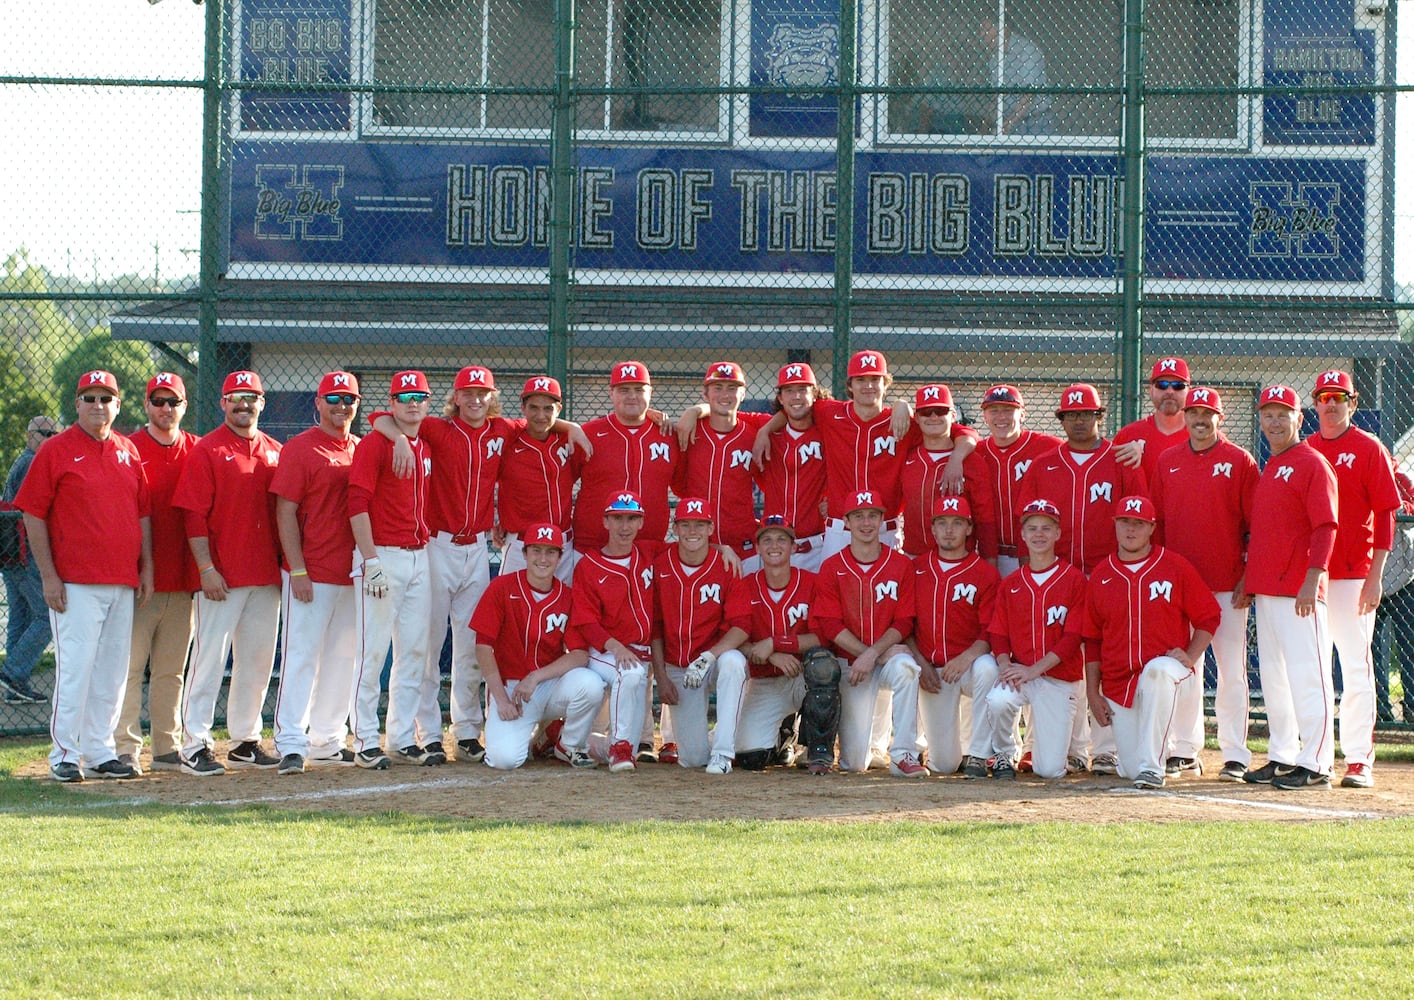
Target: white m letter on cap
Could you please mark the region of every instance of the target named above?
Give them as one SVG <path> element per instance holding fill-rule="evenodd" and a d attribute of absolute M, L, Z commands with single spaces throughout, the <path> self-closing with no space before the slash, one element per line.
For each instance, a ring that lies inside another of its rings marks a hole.
<path fill-rule="evenodd" d="M 246 372 L 240 372 L 235 377 L 236 384 L 242 384 L 247 385 L 251 384 L 251 374 Z"/>
<path fill-rule="evenodd" d="M 933 386 L 928 386 L 923 391 L 923 395 L 925 399 L 935 399 L 939 398 L 939 391 L 937 387 Z"/>
<path fill-rule="evenodd" d="M 1074 404 L 1078 405 L 1082 403 L 1084 396 L 1083 392 L 1079 391 L 1073 391 L 1068 394 L 1067 401 L 1070 404 Z"/>
<path fill-rule="evenodd" d="M 861 367 L 877 367 L 877 356 L 870 354 L 865 354 L 860 356 L 860 363 Z"/>
<path fill-rule="evenodd" d="M 1136 498 L 1131 498 L 1125 502 L 1125 509 L 1128 513 L 1130 511 L 1137 512 L 1142 512 L 1142 501 Z"/>
<path fill-rule="evenodd" d="M 803 368 L 799 365 L 787 365 L 786 372 L 787 377 L 794 378 L 801 377 L 803 374 Z"/>
<path fill-rule="evenodd" d="M 1322 373 L 1321 380 L 1323 384 L 1339 384 L 1341 381 L 1341 372 L 1333 370 Z"/>
<path fill-rule="evenodd" d="M 620 494 L 617 498 L 617 502 L 625 504 L 632 502 L 634 498 L 631 494 Z"/>
<path fill-rule="evenodd" d="M 541 377 L 533 380 L 533 388 L 540 389 L 548 390 L 549 386 L 549 379 Z"/>
<path fill-rule="evenodd" d="M 1210 398 L 1209 390 L 1200 388 L 1192 391 L 1191 397 L 1194 402 L 1208 402 Z"/>
<path fill-rule="evenodd" d="M 404 373 L 400 379 L 400 384 L 406 386 L 415 386 L 417 383 L 417 376 L 413 373 Z"/>
<path fill-rule="evenodd" d="M 155 376 L 154 381 L 159 385 L 171 386 L 173 382 L 173 378 L 172 374 L 163 372 Z"/>
<path fill-rule="evenodd" d="M 548 527 L 543 527 L 538 529 L 537 533 L 537 537 L 541 539 L 553 539 L 553 530 Z"/>
<path fill-rule="evenodd" d="M 954 497 L 949 497 L 944 499 L 941 506 L 945 510 L 958 511 L 959 507 L 958 499 Z"/>
<path fill-rule="evenodd" d="M 627 364 L 620 367 L 620 378 L 632 378 L 637 376 L 637 366 L 635 365 Z"/>

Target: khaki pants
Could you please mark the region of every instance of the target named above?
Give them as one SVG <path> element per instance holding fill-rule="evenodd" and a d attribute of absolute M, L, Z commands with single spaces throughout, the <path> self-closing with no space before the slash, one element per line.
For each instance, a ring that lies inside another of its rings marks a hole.
<path fill-rule="evenodd" d="M 145 606 L 134 610 L 128 677 L 115 743 L 118 754 L 138 754 L 143 744 L 141 723 L 142 691 L 145 673 L 150 669 L 149 694 L 149 713 L 153 756 L 181 751 L 181 728 L 180 707 L 184 673 L 192 632 L 192 593 L 155 593 Z"/>

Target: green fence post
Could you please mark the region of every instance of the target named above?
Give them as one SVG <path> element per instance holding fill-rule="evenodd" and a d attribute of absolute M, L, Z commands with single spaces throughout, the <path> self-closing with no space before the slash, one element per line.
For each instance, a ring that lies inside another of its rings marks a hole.
<path fill-rule="evenodd" d="M 832 391 L 836 398 L 845 399 L 847 365 L 851 353 L 853 238 L 853 168 L 855 124 L 856 8 L 855 0 L 840 0 L 840 48 L 838 65 L 839 107 L 837 122 L 836 199 L 836 234 L 833 313 L 834 319 Z"/>
<path fill-rule="evenodd" d="M 1145 201 L 1145 129 L 1144 0 L 1125 0 L 1124 57 L 1125 86 L 1121 159 L 1124 169 L 1123 239 L 1121 340 L 1120 349 L 1121 425 L 1138 419 L 1143 342 L 1144 207 Z"/>
<path fill-rule="evenodd" d="M 575 102 L 575 0 L 555 0 L 555 90 L 551 142 L 551 208 L 549 262 L 549 305 L 547 359 L 548 374 L 561 381 L 565 413 L 573 414 L 572 390 L 569 375 L 569 269 L 574 179 L 573 137 Z"/>
<path fill-rule="evenodd" d="M 218 358 L 218 335 L 217 283 L 220 273 L 221 184 L 224 128 L 223 123 L 224 5 L 222 0 L 207 0 L 205 23 L 205 56 L 203 82 L 203 117 L 198 332 L 198 362 L 196 399 L 191 407 L 195 412 L 198 431 L 204 434 L 218 425 L 215 403 L 219 395 L 221 374 Z"/>

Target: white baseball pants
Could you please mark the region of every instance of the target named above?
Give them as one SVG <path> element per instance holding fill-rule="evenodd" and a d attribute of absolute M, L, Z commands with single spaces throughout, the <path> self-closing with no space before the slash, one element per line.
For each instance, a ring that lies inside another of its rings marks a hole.
<path fill-rule="evenodd" d="M 417 715 L 421 702 L 422 681 L 428 658 L 427 609 L 429 582 L 427 551 L 379 546 L 376 551 L 389 582 L 388 594 L 378 599 L 370 596 L 363 591 L 363 564 L 356 554 L 353 576 L 358 671 L 355 680 L 350 719 L 356 753 L 379 748 L 378 713 L 381 675 L 391 641 L 393 660 L 389 681 L 386 726 L 389 753 L 417 743 Z M 433 739 L 441 739 L 440 725 Z"/>
<path fill-rule="evenodd" d="M 923 731 L 927 741 L 930 769 L 937 773 L 952 774 L 961 763 L 964 742 L 963 729 L 968 728 L 967 755 L 986 759 L 991 756 L 992 735 L 987 716 L 987 696 L 996 682 L 998 671 L 996 660 L 990 653 L 979 656 L 957 682 L 942 682 L 940 693 L 933 693 L 920 689 L 919 702 Z M 964 728 L 961 717 L 961 697 L 968 696 L 970 726 Z"/>
<path fill-rule="evenodd" d="M 1027 737 L 1031 739 L 1033 772 L 1042 778 L 1058 778 L 1066 774 L 1066 761 L 1070 748 L 1075 714 L 1086 712 L 1084 681 L 1064 681 L 1044 675 L 1021 685 L 1019 689 L 996 683 L 987 696 L 988 720 L 991 730 L 993 756 L 1017 762 L 1019 755 L 1016 735 L 1018 718 L 1023 707 L 1030 706 L 1031 726 Z"/>
<path fill-rule="evenodd" d="M 1375 680 L 1372 647 L 1376 613 L 1359 614 L 1359 601 L 1364 579 L 1342 579 L 1328 581 L 1328 623 L 1331 640 L 1340 661 L 1343 687 L 1339 708 L 1340 742 L 1347 764 L 1359 763 L 1369 765 L 1374 763 L 1373 735 L 1376 718 Z"/>
<path fill-rule="evenodd" d="M 440 703 L 440 655 L 450 619 L 452 646 L 450 708 L 452 737 L 457 741 L 481 736 L 485 716 L 481 692 L 482 675 L 475 658 L 476 633 L 469 627 L 472 614 L 490 582 L 489 551 L 484 541 L 461 545 L 454 544 L 447 532 L 438 532 L 430 539 L 427 549 L 430 582 L 426 608 L 429 620 L 426 665 L 422 680 L 422 694 L 416 724 L 424 743 L 442 739 L 442 714 Z"/>
<path fill-rule="evenodd" d="M 1320 774 L 1330 775 L 1334 765 L 1334 701 L 1327 605 L 1317 600 L 1313 615 L 1299 618 L 1295 610 L 1295 598 L 1259 595 L 1256 599 L 1259 672 L 1270 733 L 1268 759 L 1284 765 L 1298 765 Z"/>
<path fill-rule="evenodd" d="M 273 665 L 280 609 L 280 587 L 269 585 L 230 589 L 224 601 L 214 601 L 197 591 L 194 600 L 194 636 L 183 701 L 184 757 L 213 746 L 211 731 L 228 653 L 232 658 L 226 715 L 228 733 L 233 743 L 260 740 L 263 727 L 262 711 Z"/>
<path fill-rule="evenodd" d="M 1233 609 L 1231 592 L 1213 592 L 1222 612 L 1221 622 L 1210 646 L 1217 665 L 1217 686 L 1214 704 L 1219 745 L 1224 762 L 1233 761 L 1246 765 L 1250 763 L 1251 753 L 1247 746 L 1249 714 L 1249 687 L 1247 679 L 1247 645 L 1248 609 Z M 1173 729 L 1173 751 L 1175 756 L 1194 759 L 1204 746 L 1203 687 L 1201 670 L 1195 670 L 1192 680 L 1180 685 Z"/>
<path fill-rule="evenodd" d="M 313 583 L 313 601 L 306 603 L 292 598 L 288 572 L 284 572 L 282 594 L 283 631 L 282 668 L 275 713 L 274 742 L 279 755 L 296 754 L 309 758 L 331 758 L 344 749 L 354 679 L 357 669 L 357 634 L 354 587 L 347 585 Z"/>
<path fill-rule="evenodd" d="M 115 738 L 128 668 L 135 591 L 130 586 L 65 583 L 66 609 L 63 613 L 48 610 L 55 647 L 55 676 L 50 725 L 53 747 L 49 756 L 51 767 L 60 763 L 97 766 L 116 758 Z"/>
<path fill-rule="evenodd" d="M 900 653 L 890 657 L 858 685 L 851 685 L 848 679 L 849 663 L 841 657 L 841 709 L 839 737 L 841 771 L 867 771 L 871 755 L 870 738 L 875 704 L 881 692 L 892 697 L 892 736 L 889 749 L 891 762 L 916 753 L 918 721 L 919 668 L 910 655 Z"/>
<path fill-rule="evenodd" d="M 530 699 L 522 707 L 522 716 L 513 720 L 502 720 L 493 702 L 489 707 L 485 729 L 485 763 L 494 769 L 507 770 L 521 766 L 529 757 L 530 745 L 538 724 L 559 719 L 565 720 L 558 741 L 566 749 L 587 747 L 595 718 L 603 701 L 605 684 L 593 670 L 581 666 L 537 685 Z M 506 685 L 507 693 L 512 695 L 520 681 L 511 681 Z"/>
<path fill-rule="evenodd" d="M 803 701 L 805 690 L 804 676 L 800 674 L 793 678 L 781 676 L 748 678 L 737 727 L 736 746 L 738 752 L 776 748 L 781 723 L 786 717 L 799 711 Z"/>
<path fill-rule="evenodd" d="M 588 667 L 601 678 L 606 688 L 606 700 L 607 716 L 605 734 L 608 744 L 623 741 L 635 745 L 641 734 L 644 722 L 645 691 L 648 683 L 649 651 L 645 649 L 640 652 L 640 663 L 628 669 L 620 669 L 613 655 L 600 650 L 590 650 Z M 595 752 L 596 744 L 591 744 L 591 752 Z M 606 761 L 608 756 L 596 754 Z"/>
<path fill-rule="evenodd" d="M 698 768 L 707 766 L 710 754 L 720 754 L 735 759 L 738 726 L 748 680 L 746 659 L 739 650 L 728 650 L 721 655 L 705 676 L 702 686 L 690 688 L 684 684 L 685 669 L 669 664 L 665 667 L 678 692 L 678 704 L 672 707 L 673 734 L 678 745 L 679 763 L 683 768 Z M 709 697 L 712 690 L 716 691 L 716 724 L 709 739 L 707 714 Z"/>
<path fill-rule="evenodd" d="M 1112 714 L 1112 729 L 1117 750 L 1119 776 L 1132 780 L 1146 772 L 1164 777 L 1170 736 L 1175 716 L 1175 708 L 1180 687 L 1192 679 L 1194 672 L 1172 656 L 1156 656 L 1145 665 L 1139 679 L 1133 705 L 1126 707 L 1106 698 Z"/>

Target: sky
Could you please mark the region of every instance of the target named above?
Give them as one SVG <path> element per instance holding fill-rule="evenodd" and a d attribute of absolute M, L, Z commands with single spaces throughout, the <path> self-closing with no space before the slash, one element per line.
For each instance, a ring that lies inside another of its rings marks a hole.
<path fill-rule="evenodd" d="M 201 95 L 197 88 L 113 88 L 0 86 L 0 255 L 27 246 L 31 259 L 56 272 L 94 279 L 129 273 L 167 278 L 196 272 L 199 240 Z M 146 0 L 4 0 L 5 28 L 0 33 L 0 75 L 31 75 L 199 80 L 202 69 L 205 8 L 183 0 L 168 0 L 152 5 Z M 1414 94 L 1400 96 L 1399 116 L 1404 123 L 1397 145 L 1395 277 L 1398 282 L 1414 290 L 1414 123 Z M 1398 83 L 1414 83 L 1414 8 L 1402 0 L 1392 0 L 1390 7 L 1400 6 Z"/>

